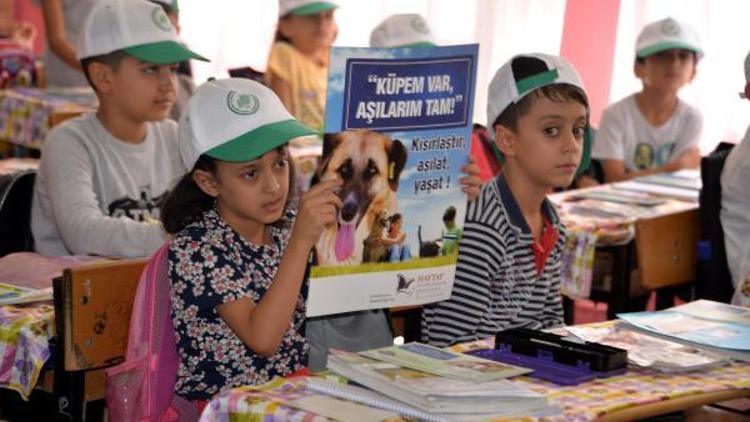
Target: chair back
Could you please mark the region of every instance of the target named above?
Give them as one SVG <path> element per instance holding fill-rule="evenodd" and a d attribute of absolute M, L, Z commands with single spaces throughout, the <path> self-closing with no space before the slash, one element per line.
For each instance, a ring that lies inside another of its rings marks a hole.
<path fill-rule="evenodd" d="M 31 230 L 31 212 L 34 184 L 36 173 L 33 169 L 9 174 L 0 174 L 0 240 L 0 257 L 15 252 L 33 251 L 33 240 Z"/>

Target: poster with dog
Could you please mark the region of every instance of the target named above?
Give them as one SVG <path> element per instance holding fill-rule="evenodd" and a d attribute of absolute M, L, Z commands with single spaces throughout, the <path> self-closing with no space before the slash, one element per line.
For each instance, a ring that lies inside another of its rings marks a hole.
<path fill-rule="evenodd" d="M 338 179 L 344 181 L 339 193 L 342 203 L 336 224 L 326 229 L 315 247 L 311 271 L 307 315 L 316 316 L 369 309 L 422 304 L 447 299 L 451 292 L 467 197 L 460 189 L 461 167 L 469 161 L 478 45 L 441 47 L 369 48 L 332 48 L 330 60 L 323 151 L 314 181 Z"/>

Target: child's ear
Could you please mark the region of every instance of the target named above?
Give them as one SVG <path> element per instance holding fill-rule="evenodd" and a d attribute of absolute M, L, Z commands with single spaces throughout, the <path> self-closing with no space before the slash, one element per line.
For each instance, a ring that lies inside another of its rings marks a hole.
<path fill-rule="evenodd" d="M 91 82 L 95 87 L 98 92 L 107 93 L 111 91 L 114 73 L 112 68 L 105 64 L 98 62 L 93 62 L 88 65 L 88 71 Z"/>
<path fill-rule="evenodd" d="M 639 60 L 637 58 L 634 62 L 634 65 L 633 70 L 634 74 L 638 79 L 642 79 L 643 77 L 643 68 L 644 66 L 643 59 Z"/>
<path fill-rule="evenodd" d="M 750 98 L 750 82 L 748 83 L 746 83 L 744 90 L 744 91 L 746 98 Z"/>
<path fill-rule="evenodd" d="M 219 185 L 214 174 L 204 170 L 197 169 L 192 173 L 192 178 L 201 191 L 210 196 L 214 198 L 218 197 L 219 193 Z"/>
<path fill-rule="evenodd" d="M 515 156 L 515 149 L 516 137 L 514 132 L 508 128 L 502 125 L 498 124 L 495 127 L 495 143 L 501 153 L 505 156 Z"/>
<path fill-rule="evenodd" d="M 293 30 L 293 24 L 290 19 L 287 17 L 279 20 L 277 25 L 277 29 L 282 36 L 288 39 L 292 38 L 290 37 Z"/>

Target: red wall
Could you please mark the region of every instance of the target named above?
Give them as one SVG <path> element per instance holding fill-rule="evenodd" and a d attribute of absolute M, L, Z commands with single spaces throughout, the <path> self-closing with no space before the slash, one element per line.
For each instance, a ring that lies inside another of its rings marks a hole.
<path fill-rule="evenodd" d="M 571 62 L 578 70 L 582 78 L 589 96 L 591 108 L 591 124 L 597 127 L 602 111 L 609 103 L 609 97 L 614 59 L 614 50 L 620 4 L 620 0 L 567 0 L 560 54 Z"/>

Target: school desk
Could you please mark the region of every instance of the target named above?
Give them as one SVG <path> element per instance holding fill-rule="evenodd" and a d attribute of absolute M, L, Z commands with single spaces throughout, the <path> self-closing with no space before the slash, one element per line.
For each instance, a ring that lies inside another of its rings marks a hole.
<path fill-rule="evenodd" d="M 724 366 L 698 372 L 673 374 L 666 374 L 644 369 L 630 369 L 623 375 L 591 381 L 574 386 L 560 386 L 528 376 L 521 376 L 514 379 L 548 396 L 550 404 L 559 406 L 561 413 L 542 418 L 526 417 L 521 420 L 528 421 L 539 420 L 547 422 L 562 421 L 626 421 L 695 408 L 704 405 L 740 397 L 750 397 L 750 363 L 734 363 Z M 210 413 L 214 420 L 277 420 L 296 418 L 295 420 L 315 420 L 314 415 L 284 405 L 282 401 L 275 402 L 259 396 L 248 389 L 238 388 L 221 394 L 212 400 L 204 411 L 204 415 Z M 488 339 L 454 346 L 452 350 L 461 351 L 492 347 L 494 340 Z"/>
<path fill-rule="evenodd" d="M 78 116 L 92 107 L 78 104 L 35 88 L 15 88 L 7 90 L 0 90 L 0 140 L 7 144 L 16 145 L 28 148 L 39 149 L 47 133 L 51 128 L 65 120 Z"/>
<path fill-rule="evenodd" d="M 664 197 L 657 197 L 661 203 L 657 205 L 619 204 L 596 199 L 578 199 L 582 193 L 593 192 L 608 193 L 615 189 L 610 184 L 553 194 L 549 197 L 559 208 L 561 218 L 568 228 L 570 234 L 563 257 L 563 294 L 573 299 L 590 297 L 594 249 L 611 253 L 613 258 L 611 291 L 606 297 L 608 304 L 608 319 L 613 319 L 616 313 L 625 311 L 631 291 L 630 272 L 632 261 L 637 262 L 641 286 L 647 290 L 663 289 L 691 282 L 695 279 L 697 242 L 699 233 L 698 202 Z"/>

